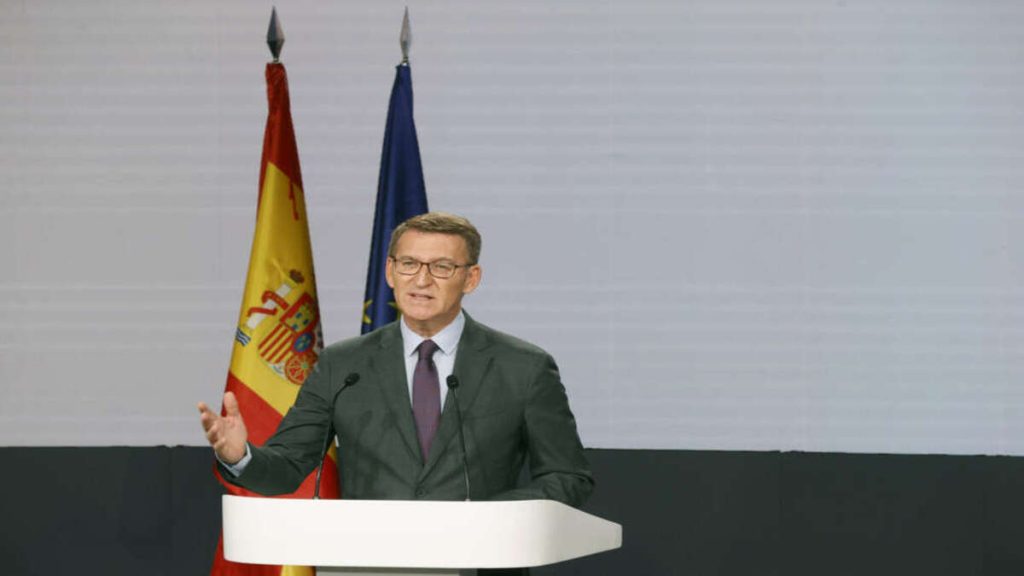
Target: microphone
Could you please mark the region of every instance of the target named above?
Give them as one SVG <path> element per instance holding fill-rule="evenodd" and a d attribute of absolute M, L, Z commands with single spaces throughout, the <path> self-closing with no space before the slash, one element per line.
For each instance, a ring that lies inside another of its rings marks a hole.
<path fill-rule="evenodd" d="M 334 406 L 339 395 L 347 388 L 354 385 L 359 381 L 360 377 L 358 373 L 353 372 L 346 376 L 343 384 L 334 395 L 330 403 L 330 417 L 321 452 L 321 456 L 315 479 L 315 485 L 313 499 L 319 500 L 320 481 L 324 462 L 326 457 L 330 439 L 332 436 Z"/>
<path fill-rule="evenodd" d="M 458 433 L 461 450 L 466 492 L 466 501 L 470 501 L 470 483 L 468 461 L 463 422 L 458 395 L 459 380 L 454 374 L 447 377 L 446 382 L 449 390 L 453 395 L 455 410 L 458 422 Z"/>

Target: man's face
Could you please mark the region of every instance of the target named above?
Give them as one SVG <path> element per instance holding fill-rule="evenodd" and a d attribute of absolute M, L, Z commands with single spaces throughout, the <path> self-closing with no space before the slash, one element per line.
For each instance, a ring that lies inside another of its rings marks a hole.
<path fill-rule="evenodd" d="M 396 302 L 407 325 L 414 331 L 424 337 L 431 337 L 453 321 L 461 309 L 462 296 L 473 291 L 480 282 L 481 272 L 479 265 L 457 268 L 453 276 L 446 279 L 433 277 L 424 264 L 415 275 L 407 276 L 397 272 L 394 260 L 388 259 L 386 270 L 386 278 L 395 295 Z M 430 233 L 409 230 L 401 236 L 395 248 L 395 260 L 413 259 L 425 263 L 445 262 L 461 266 L 468 263 L 468 255 L 465 241 L 457 235 Z"/>

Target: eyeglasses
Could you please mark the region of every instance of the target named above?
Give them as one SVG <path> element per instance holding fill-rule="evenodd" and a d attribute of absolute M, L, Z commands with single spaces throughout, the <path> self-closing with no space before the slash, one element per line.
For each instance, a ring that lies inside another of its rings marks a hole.
<path fill-rule="evenodd" d="M 447 260 L 443 260 L 431 262 L 424 262 L 411 258 L 406 257 L 400 258 L 388 257 L 394 264 L 394 270 L 399 274 L 407 276 L 412 276 L 417 275 L 423 266 L 427 266 L 428 271 L 431 276 L 438 279 L 448 279 L 453 277 L 459 268 L 467 268 L 472 266 L 471 264 L 463 265 L 459 265 Z"/>

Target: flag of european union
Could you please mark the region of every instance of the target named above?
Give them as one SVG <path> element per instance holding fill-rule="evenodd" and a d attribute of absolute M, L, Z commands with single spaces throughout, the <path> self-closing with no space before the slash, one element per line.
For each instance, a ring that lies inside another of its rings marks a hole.
<path fill-rule="evenodd" d="M 428 211 L 424 180 L 413 114 L 413 100 L 411 70 L 407 64 L 400 64 L 397 69 L 390 100 L 384 139 L 364 304 L 361 331 L 367 333 L 397 319 L 397 312 L 393 293 L 385 279 L 387 251 L 391 233 L 398 224 L 411 217 Z"/>

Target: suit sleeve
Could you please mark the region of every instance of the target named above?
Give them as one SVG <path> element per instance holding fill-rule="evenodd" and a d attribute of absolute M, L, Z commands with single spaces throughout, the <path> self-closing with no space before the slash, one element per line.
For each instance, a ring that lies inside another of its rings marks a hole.
<path fill-rule="evenodd" d="M 551 499 L 576 507 L 582 505 L 593 490 L 594 482 L 577 430 L 575 418 L 569 407 L 567 395 L 554 360 L 545 353 L 528 388 L 523 414 L 524 422 L 524 439 L 529 460 L 530 482 L 525 486 L 495 495 L 493 500 Z"/>
<path fill-rule="evenodd" d="M 283 418 L 276 431 L 262 447 L 250 445 L 252 458 L 240 475 L 235 477 L 224 468 L 222 475 L 226 480 L 257 493 L 270 496 L 294 492 L 319 463 L 324 440 L 331 422 L 331 400 L 334 394 L 330 366 L 323 356 L 301 388 L 295 403 Z"/>

